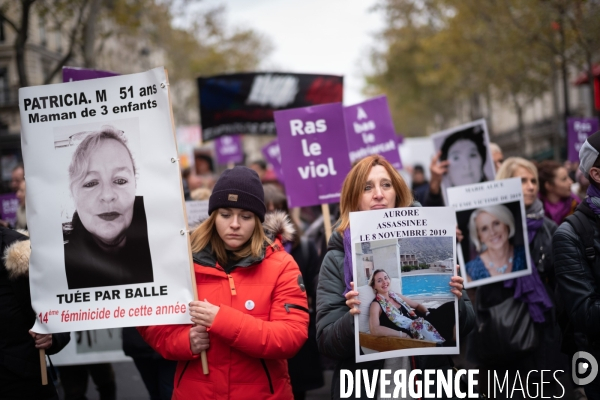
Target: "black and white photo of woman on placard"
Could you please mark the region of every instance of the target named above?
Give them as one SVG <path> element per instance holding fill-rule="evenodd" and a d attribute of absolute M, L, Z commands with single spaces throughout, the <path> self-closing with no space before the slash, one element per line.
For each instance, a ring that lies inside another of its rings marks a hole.
<path fill-rule="evenodd" d="M 442 180 L 442 190 L 445 195 L 447 188 L 489 181 L 494 180 L 495 172 L 493 162 L 489 149 L 489 140 L 485 120 L 479 120 L 432 135 L 434 146 L 439 155 L 439 162 L 447 161 L 447 170 Z"/>
<path fill-rule="evenodd" d="M 55 134 L 55 149 L 75 147 L 68 169 L 69 191 L 74 207 L 73 213 L 63 211 L 63 229 L 65 269 L 69 289 L 122 285 L 153 282 L 153 273 L 148 236 L 148 230 L 143 197 L 136 194 L 136 183 L 138 172 L 134 157 L 128 145 L 127 132 L 120 130 L 116 124 L 99 126 L 97 130 L 83 131 L 66 137 Z"/>

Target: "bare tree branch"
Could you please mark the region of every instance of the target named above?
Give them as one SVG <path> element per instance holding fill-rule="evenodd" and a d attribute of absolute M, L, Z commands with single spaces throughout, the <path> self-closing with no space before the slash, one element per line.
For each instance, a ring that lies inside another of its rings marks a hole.
<path fill-rule="evenodd" d="M 4 11 L 5 10 L 0 9 L 0 17 L 10 25 L 17 33 L 19 32 L 19 28 L 17 27 L 16 23 L 9 18 L 8 17 Z"/>
<path fill-rule="evenodd" d="M 88 0 L 83 0 L 79 9 L 78 17 L 71 30 L 69 37 L 69 45 L 67 53 L 59 60 L 52 71 L 45 79 L 44 84 L 49 84 L 53 79 L 56 74 L 62 70 L 62 68 L 69 60 L 73 55 L 76 42 L 77 38 L 77 32 L 82 28 L 86 7 L 87 9 Z"/>

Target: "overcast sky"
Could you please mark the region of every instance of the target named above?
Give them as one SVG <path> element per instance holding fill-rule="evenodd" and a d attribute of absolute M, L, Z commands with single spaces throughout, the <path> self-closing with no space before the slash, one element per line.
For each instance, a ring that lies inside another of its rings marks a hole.
<path fill-rule="evenodd" d="M 371 11 L 377 0 L 208 0 L 201 2 L 205 6 L 225 5 L 227 25 L 231 28 L 240 27 L 249 27 L 267 36 L 274 46 L 273 51 L 261 68 L 276 71 L 306 73 L 318 73 L 344 75 L 344 104 L 351 105 L 366 99 L 361 91 L 364 86 L 364 74 L 369 71 L 370 63 L 369 56 L 371 48 L 377 44 L 375 34 L 382 31 L 384 23 L 381 11 Z"/>

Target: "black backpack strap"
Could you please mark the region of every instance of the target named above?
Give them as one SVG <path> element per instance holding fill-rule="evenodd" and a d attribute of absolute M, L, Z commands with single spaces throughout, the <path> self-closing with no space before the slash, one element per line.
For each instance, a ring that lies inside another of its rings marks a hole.
<path fill-rule="evenodd" d="M 591 263 L 594 263 L 596 257 L 596 253 L 594 247 L 594 236 L 595 232 L 594 225 L 584 213 L 584 212 L 578 209 L 564 220 L 572 226 L 584 245 L 586 259 Z"/>

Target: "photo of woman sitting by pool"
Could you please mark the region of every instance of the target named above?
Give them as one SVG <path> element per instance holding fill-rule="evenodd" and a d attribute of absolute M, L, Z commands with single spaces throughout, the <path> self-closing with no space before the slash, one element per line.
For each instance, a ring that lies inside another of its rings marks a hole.
<path fill-rule="evenodd" d="M 456 328 L 457 314 L 454 295 L 450 291 L 450 279 L 454 274 L 455 267 L 452 237 L 431 237 L 381 240 L 356 244 L 357 280 L 360 304 L 359 325 L 360 345 L 364 353 L 379 352 L 429 347 L 439 348 L 456 346 Z"/>

